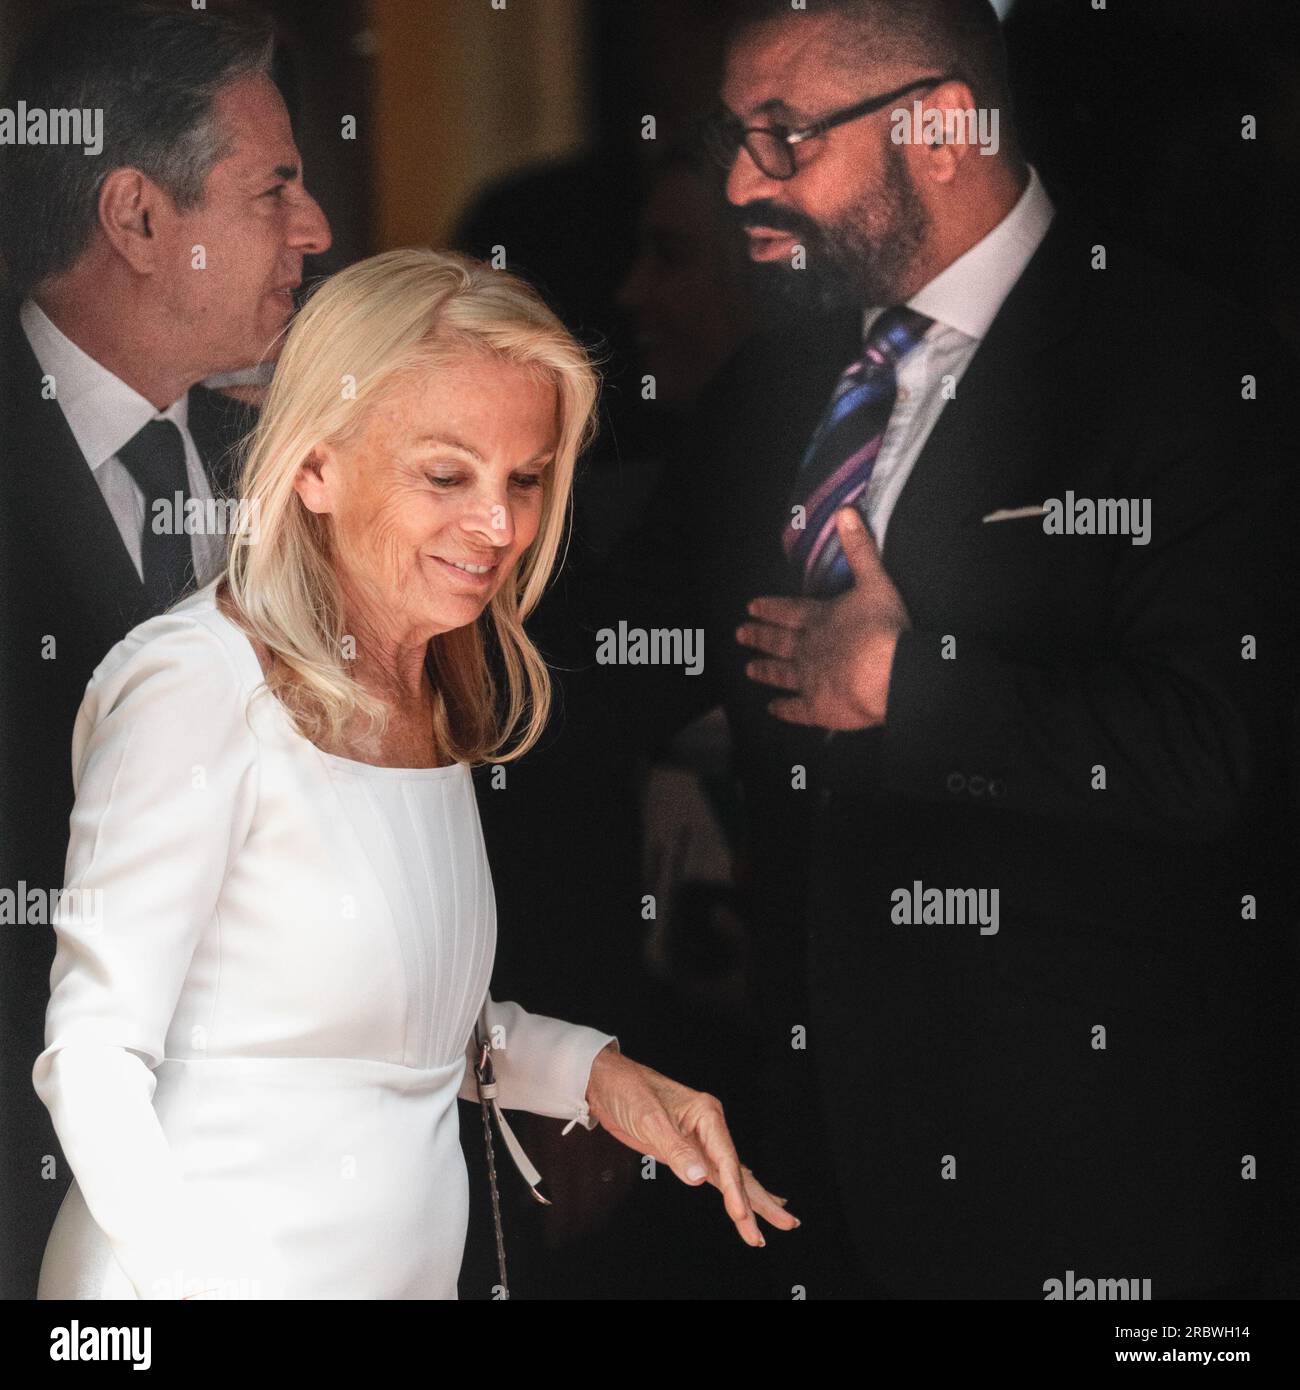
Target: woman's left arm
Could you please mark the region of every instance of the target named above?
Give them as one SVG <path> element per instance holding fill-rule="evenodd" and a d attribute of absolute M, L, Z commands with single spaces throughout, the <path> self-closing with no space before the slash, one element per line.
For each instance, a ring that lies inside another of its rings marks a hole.
<path fill-rule="evenodd" d="M 595 1057 L 607 1047 L 618 1052 L 618 1038 L 588 1027 L 525 1011 L 515 1002 L 493 1000 L 489 992 L 485 1006 L 493 1070 L 498 1088 L 497 1099 L 502 1107 L 577 1122 L 590 1131 L 597 1126 L 588 1111 L 587 1086 Z M 471 1034 L 466 1051 L 468 1064 L 459 1094 L 463 1100 L 477 1101 L 474 1070 L 475 1040 Z"/>
<path fill-rule="evenodd" d="M 791 1230 L 801 1223 L 785 1209 L 786 1199 L 770 1194 L 738 1159 L 719 1100 L 706 1093 L 695 1091 L 621 1054 L 617 1038 L 586 1027 L 528 1013 L 512 1002 L 496 1003 L 489 994 L 486 1008 L 499 1105 L 578 1122 L 591 1131 L 597 1124 L 634 1151 L 667 1164 L 682 1182 L 694 1186 L 708 1182 L 723 1193 L 725 1207 L 742 1238 L 753 1247 L 766 1244 L 757 1224 L 757 1214 L 779 1229 Z M 459 1095 L 465 1100 L 476 1100 L 474 1037 L 467 1044 L 468 1067 Z"/>

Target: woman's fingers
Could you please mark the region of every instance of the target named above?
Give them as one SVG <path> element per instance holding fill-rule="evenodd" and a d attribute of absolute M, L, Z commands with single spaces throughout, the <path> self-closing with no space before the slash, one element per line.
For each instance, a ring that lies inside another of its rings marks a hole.
<path fill-rule="evenodd" d="M 616 1085 L 606 1077 L 595 1112 L 602 1126 L 621 1143 L 666 1163 L 683 1183 L 694 1186 L 707 1180 L 722 1193 L 725 1208 L 745 1243 L 758 1247 L 766 1244 L 758 1225 L 758 1215 L 778 1229 L 789 1230 L 801 1224 L 785 1208 L 787 1199 L 768 1192 L 740 1162 L 719 1101 L 706 1093 L 694 1092 L 626 1058 L 628 1071 Z"/>
<path fill-rule="evenodd" d="M 789 1230 L 797 1227 L 802 1223 L 786 1210 L 787 1199 L 768 1192 L 748 1168 L 742 1168 L 751 1208 L 771 1224 L 780 1229 Z"/>
<path fill-rule="evenodd" d="M 672 1128 L 658 1149 L 663 1161 L 667 1163 L 678 1178 L 688 1185 L 695 1186 L 709 1177 L 709 1166 L 705 1155 L 676 1129 Z"/>
<path fill-rule="evenodd" d="M 713 1182 L 723 1194 L 725 1207 L 743 1239 L 752 1246 L 761 1246 L 765 1244 L 747 1194 L 744 1175 L 719 1103 L 710 1097 L 711 1104 L 706 1105 L 699 1120 L 698 1132 L 714 1168 Z"/>

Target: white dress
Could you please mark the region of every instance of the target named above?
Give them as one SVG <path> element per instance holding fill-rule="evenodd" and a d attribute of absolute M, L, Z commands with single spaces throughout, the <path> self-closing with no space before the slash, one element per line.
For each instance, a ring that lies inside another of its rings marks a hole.
<path fill-rule="evenodd" d="M 47 1243 L 37 1296 L 44 1299 L 223 1297 L 290 1298 L 455 1298 L 467 1221 L 467 1177 L 458 1138 L 458 1098 L 476 1099 L 470 1058 L 474 1022 L 487 999 L 500 1104 L 595 1127 L 584 1101 L 591 1063 L 612 1035 L 525 1012 L 488 996 L 496 933 L 494 894 L 469 768 L 383 769 L 325 754 L 301 735 L 268 691 L 250 641 L 215 605 L 215 581 L 170 612 L 141 624 L 109 652 L 92 677 L 73 732 L 75 803 L 43 1050 L 32 1072 L 74 1176 Z M 503 1181 L 521 1181 L 501 1151 Z"/>

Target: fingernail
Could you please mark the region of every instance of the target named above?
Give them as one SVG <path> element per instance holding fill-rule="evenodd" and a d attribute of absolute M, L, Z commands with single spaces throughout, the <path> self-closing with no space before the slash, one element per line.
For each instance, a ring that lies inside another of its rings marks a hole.
<path fill-rule="evenodd" d="M 705 1167 L 698 1163 L 693 1163 L 687 1170 L 687 1178 L 692 1181 L 697 1181 L 703 1179 L 707 1176 L 707 1171 Z"/>

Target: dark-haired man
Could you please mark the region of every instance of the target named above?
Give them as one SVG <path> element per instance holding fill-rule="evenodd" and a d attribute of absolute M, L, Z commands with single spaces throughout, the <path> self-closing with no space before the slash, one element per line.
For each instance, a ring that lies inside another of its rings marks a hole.
<path fill-rule="evenodd" d="M 598 624 L 705 631 L 705 674 L 602 668 L 629 702 L 642 687 L 652 730 L 722 700 L 732 726 L 748 821 L 755 959 L 774 1052 L 784 1054 L 787 1090 L 773 1092 L 771 1130 L 791 1151 L 820 1142 L 793 1122 L 802 1091 L 817 1086 L 830 1158 L 866 1293 L 901 1297 L 1046 1298 L 1074 1279 L 1150 1279 L 1154 1298 L 1248 1293 L 1259 1273 L 1259 1233 L 1282 1180 L 1266 1063 L 1280 1048 L 1270 1009 L 1295 1003 L 1283 965 L 1290 923 L 1278 839 L 1293 581 L 1279 529 L 1290 505 L 1273 411 L 1284 396 L 1280 345 L 1245 314 L 1056 209 L 1016 148 L 998 24 L 986 0 L 815 0 L 755 6 L 732 41 L 714 138 L 760 282 L 807 312 L 741 350 L 712 391 L 697 446 L 604 582 Z M 794 1237 L 788 1275 L 813 1297 L 851 1287 Z M 812 1240 L 807 1174 L 791 1160 L 786 1185 Z"/>
<path fill-rule="evenodd" d="M 235 14 L 131 3 L 78 6 L 55 14 L 17 57 L 2 105 L 8 110 L 96 112 L 99 147 L 33 143 L 0 145 L 0 245 L 12 303 L 0 328 L 0 606 L 3 628 L 3 887 L 47 896 L 61 886 L 72 792 L 69 750 L 72 723 L 90 674 L 109 648 L 138 623 L 217 572 L 230 513 L 205 505 L 230 491 L 234 443 L 249 421 L 246 413 L 198 385 L 204 378 L 274 357 L 307 256 L 328 249 L 328 222 L 306 190 L 286 107 L 271 79 L 272 35 L 261 20 Z M 31 1295 L 44 1237 L 68 1175 L 41 1168 L 55 1143 L 29 1083 L 32 1051 L 39 1051 L 53 934 L 31 919 L 3 927 L 5 1173 L 5 1294 Z"/>

